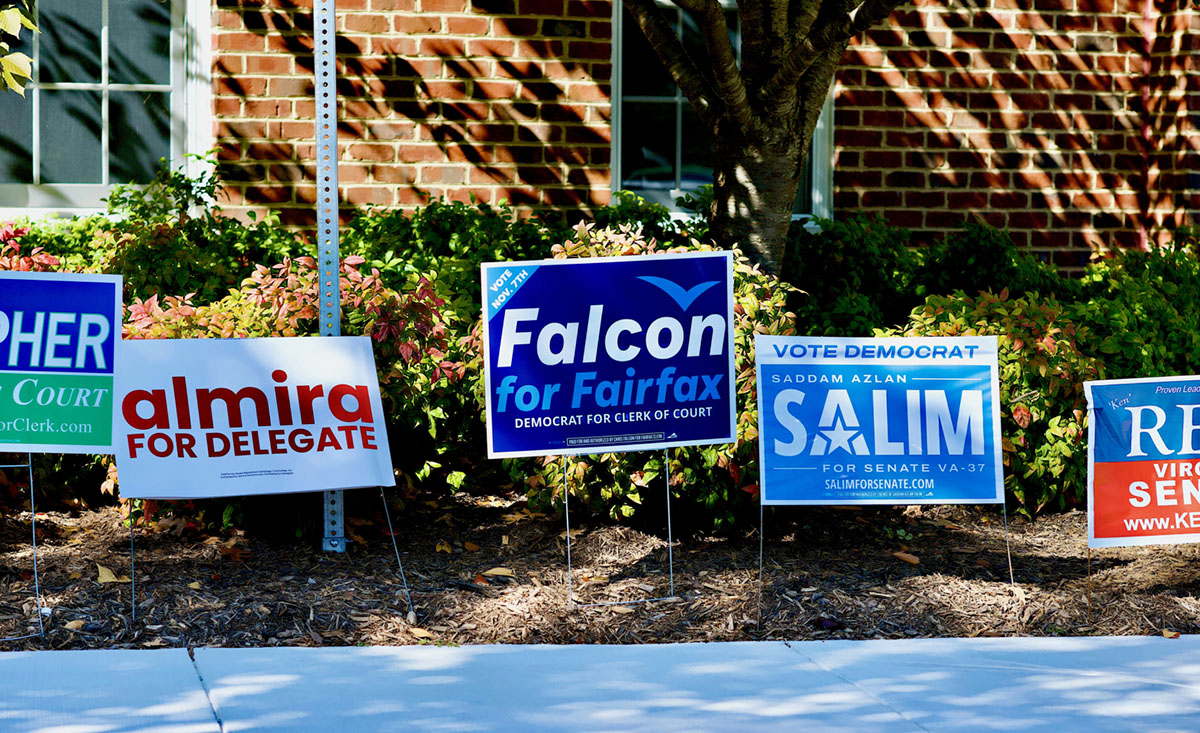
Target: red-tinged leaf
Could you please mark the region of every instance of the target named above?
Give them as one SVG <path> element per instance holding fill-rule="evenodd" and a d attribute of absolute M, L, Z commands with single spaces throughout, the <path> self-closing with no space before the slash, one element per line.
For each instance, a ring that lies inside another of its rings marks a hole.
<path fill-rule="evenodd" d="M 481 574 L 477 574 L 474 582 L 478 585 L 490 585 L 486 578 Z"/>
<path fill-rule="evenodd" d="M 758 483 L 745 486 L 740 489 L 753 496 L 758 496 L 760 489 L 760 487 Z"/>
<path fill-rule="evenodd" d="M 351 255 L 343 258 L 343 264 L 351 266 L 356 266 L 366 262 L 365 258 L 359 255 Z"/>

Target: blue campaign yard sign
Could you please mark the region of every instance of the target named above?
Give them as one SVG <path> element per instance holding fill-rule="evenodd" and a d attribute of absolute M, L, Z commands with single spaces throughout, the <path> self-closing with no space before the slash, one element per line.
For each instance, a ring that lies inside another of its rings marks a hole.
<path fill-rule="evenodd" d="M 0 272 L 0 451 L 79 453 L 103 453 L 112 451 L 112 414 L 116 343 L 120 339 L 122 279 L 116 275 Z"/>
<path fill-rule="evenodd" d="M 489 457 L 603 453 L 732 442 L 735 438 L 732 270 L 731 252 L 698 253 L 483 264 L 482 275 L 485 321 L 485 373 Z"/>
<path fill-rule="evenodd" d="M 755 336 L 759 415 L 761 502 L 770 505 L 1002 503 L 1003 479 L 1000 445 L 997 341 L 995 337 L 930 338 L 828 338 Z"/>

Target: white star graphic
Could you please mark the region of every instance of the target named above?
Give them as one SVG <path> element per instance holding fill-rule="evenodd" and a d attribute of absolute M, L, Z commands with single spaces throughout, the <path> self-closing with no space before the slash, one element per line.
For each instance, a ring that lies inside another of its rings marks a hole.
<path fill-rule="evenodd" d="M 851 447 L 851 441 L 857 434 L 858 430 L 851 430 L 846 428 L 844 422 L 841 418 L 837 418 L 834 424 L 834 428 L 821 431 L 825 437 L 829 440 L 828 454 L 832 454 L 836 449 L 841 449 L 848 453 L 853 454 Z"/>

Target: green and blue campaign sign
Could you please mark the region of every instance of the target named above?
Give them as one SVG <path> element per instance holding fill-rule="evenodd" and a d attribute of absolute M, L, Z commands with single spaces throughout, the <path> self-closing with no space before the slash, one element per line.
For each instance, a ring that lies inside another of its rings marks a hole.
<path fill-rule="evenodd" d="M 1088 506 L 1089 546 L 1099 547 L 1200 542 L 1200 376 L 1174 376 L 1085 382 L 1088 405 Z"/>
<path fill-rule="evenodd" d="M 733 442 L 735 435 L 732 270 L 732 255 L 728 251 L 483 264 L 482 275 L 485 321 L 485 375 L 489 457 L 602 453 Z"/>
<path fill-rule="evenodd" d="M 757 335 L 755 339 L 759 414 L 761 502 L 770 505 L 1001 503 L 1004 497 L 1000 438 L 997 342 L 995 337 L 930 338 L 827 338 Z"/>
<path fill-rule="evenodd" d="M 115 347 L 121 332 L 121 305 L 122 283 L 120 276 L 21 272 L 0 272 L 0 451 L 80 453 L 111 452 Z"/>

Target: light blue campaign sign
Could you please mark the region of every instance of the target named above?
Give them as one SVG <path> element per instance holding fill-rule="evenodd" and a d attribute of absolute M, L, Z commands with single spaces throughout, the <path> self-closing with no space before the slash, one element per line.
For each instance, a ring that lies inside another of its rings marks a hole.
<path fill-rule="evenodd" d="M 761 502 L 768 505 L 1001 503 L 1004 497 L 999 425 L 997 342 L 995 337 L 930 338 L 827 338 L 755 336 L 759 414 Z"/>
<path fill-rule="evenodd" d="M 489 457 L 602 453 L 733 442 L 736 422 L 734 390 L 732 256 L 729 252 L 696 253 L 529 262 L 486 263 L 482 270 L 485 323 L 485 373 Z"/>

